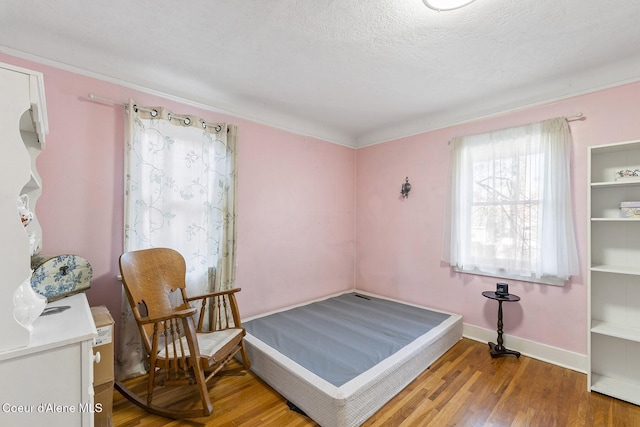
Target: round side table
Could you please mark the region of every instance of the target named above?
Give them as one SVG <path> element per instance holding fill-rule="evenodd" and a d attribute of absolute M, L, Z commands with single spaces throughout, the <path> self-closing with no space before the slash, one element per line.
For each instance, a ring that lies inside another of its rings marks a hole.
<path fill-rule="evenodd" d="M 499 306 L 498 308 L 497 337 L 497 344 L 490 342 L 488 343 L 492 358 L 503 357 L 510 355 L 516 356 L 518 359 L 520 356 L 520 352 L 506 349 L 503 344 L 503 319 L 502 302 L 515 302 L 520 300 L 520 297 L 514 294 L 500 295 L 493 291 L 485 291 L 481 293 L 484 297 L 498 301 Z"/>

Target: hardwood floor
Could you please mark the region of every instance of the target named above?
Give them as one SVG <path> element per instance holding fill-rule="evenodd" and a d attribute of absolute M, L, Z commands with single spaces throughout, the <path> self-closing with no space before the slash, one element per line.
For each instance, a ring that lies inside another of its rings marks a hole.
<path fill-rule="evenodd" d="M 640 407 L 586 390 L 586 375 L 527 357 L 491 359 L 487 344 L 463 339 L 362 425 L 365 426 L 539 426 L 543 427 L 588 426 L 640 426 Z M 210 387 L 214 411 L 210 417 L 187 420 L 171 420 L 148 414 L 123 398 L 118 392 L 114 392 L 114 408 L 113 419 L 115 427 L 142 426 L 205 426 L 209 427 L 236 426 L 318 426 L 312 420 L 289 409 L 284 399 L 251 372 L 241 376 L 225 376 L 216 378 Z M 140 378 L 128 381 L 130 387 L 140 383 Z"/>

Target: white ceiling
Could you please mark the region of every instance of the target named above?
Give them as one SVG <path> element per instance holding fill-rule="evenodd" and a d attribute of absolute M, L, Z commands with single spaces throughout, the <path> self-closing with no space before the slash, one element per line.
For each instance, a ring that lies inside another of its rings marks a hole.
<path fill-rule="evenodd" d="M 170 95 L 238 116 L 349 146 L 358 147 L 413 134 L 640 79 L 640 0 L 478 0 L 463 9 L 439 13 L 424 6 L 421 0 L 172 0 L 110 0 L 84 2 L 75 0 L 1 0 L 0 5 L 0 51 L 50 63 L 134 87 Z"/>

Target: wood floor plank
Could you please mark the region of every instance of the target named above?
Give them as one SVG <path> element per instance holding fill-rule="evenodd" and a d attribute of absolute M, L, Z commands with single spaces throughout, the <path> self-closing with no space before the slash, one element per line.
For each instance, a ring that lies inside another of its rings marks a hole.
<path fill-rule="evenodd" d="M 464 338 L 363 424 L 364 427 L 390 426 L 395 427 L 453 426 L 468 427 L 506 426 L 549 427 L 576 427 L 587 426 L 640 427 L 640 407 L 635 405 L 595 393 L 589 393 L 586 388 L 586 375 L 527 357 L 491 359 L 487 344 Z M 210 417 L 187 420 L 172 420 L 149 414 L 124 399 L 118 392 L 114 392 L 113 422 L 115 427 L 168 427 L 181 426 L 206 427 L 263 426 L 313 427 L 318 425 L 307 417 L 289 409 L 286 400 L 250 371 L 244 375 L 222 376 L 214 379 L 210 387 L 210 395 L 215 411 Z M 126 381 L 129 387 L 144 386 L 144 377 Z M 183 399 L 187 395 L 181 394 L 174 399 Z"/>

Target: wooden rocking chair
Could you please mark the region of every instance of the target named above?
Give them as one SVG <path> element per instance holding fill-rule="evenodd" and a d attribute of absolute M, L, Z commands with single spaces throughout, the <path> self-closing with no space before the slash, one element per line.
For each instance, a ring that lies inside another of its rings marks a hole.
<path fill-rule="evenodd" d="M 115 388 L 133 403 L 149 412 L 169 418 L 188 418 L 209 416 L 213 410 L 206 383 L 240 352 L 244 368 L 248 369 L 250 365 L 244 346 L 245 331 L 242 327 L 235 294 L 240 288 L 188 298 L 185 288 L 186 263 L 181 254 L 174 250 L 166 248 L 154 248 L 124 253 L 120 258 L 120 269 L 126 294 L 140 331 L 146 352 L 149 370 L 145 400 L 144 393 L 135 393 L 121 382 L 116 382 Z M 177 405 L 175 393 L 171 399 L 160 397 L 156 403 L 154 391 L 165 390 L 167 386 L 194 386 L 200 398 L 200 402 Z M 188 303 L 201 300 L 197 326 L 194 319 L 198 309 Z M 207 332 L 203 326 L 207 309 L 209 323 Z M 175 291 L 179 291 L 174 297 L 169 296 Z"/>

